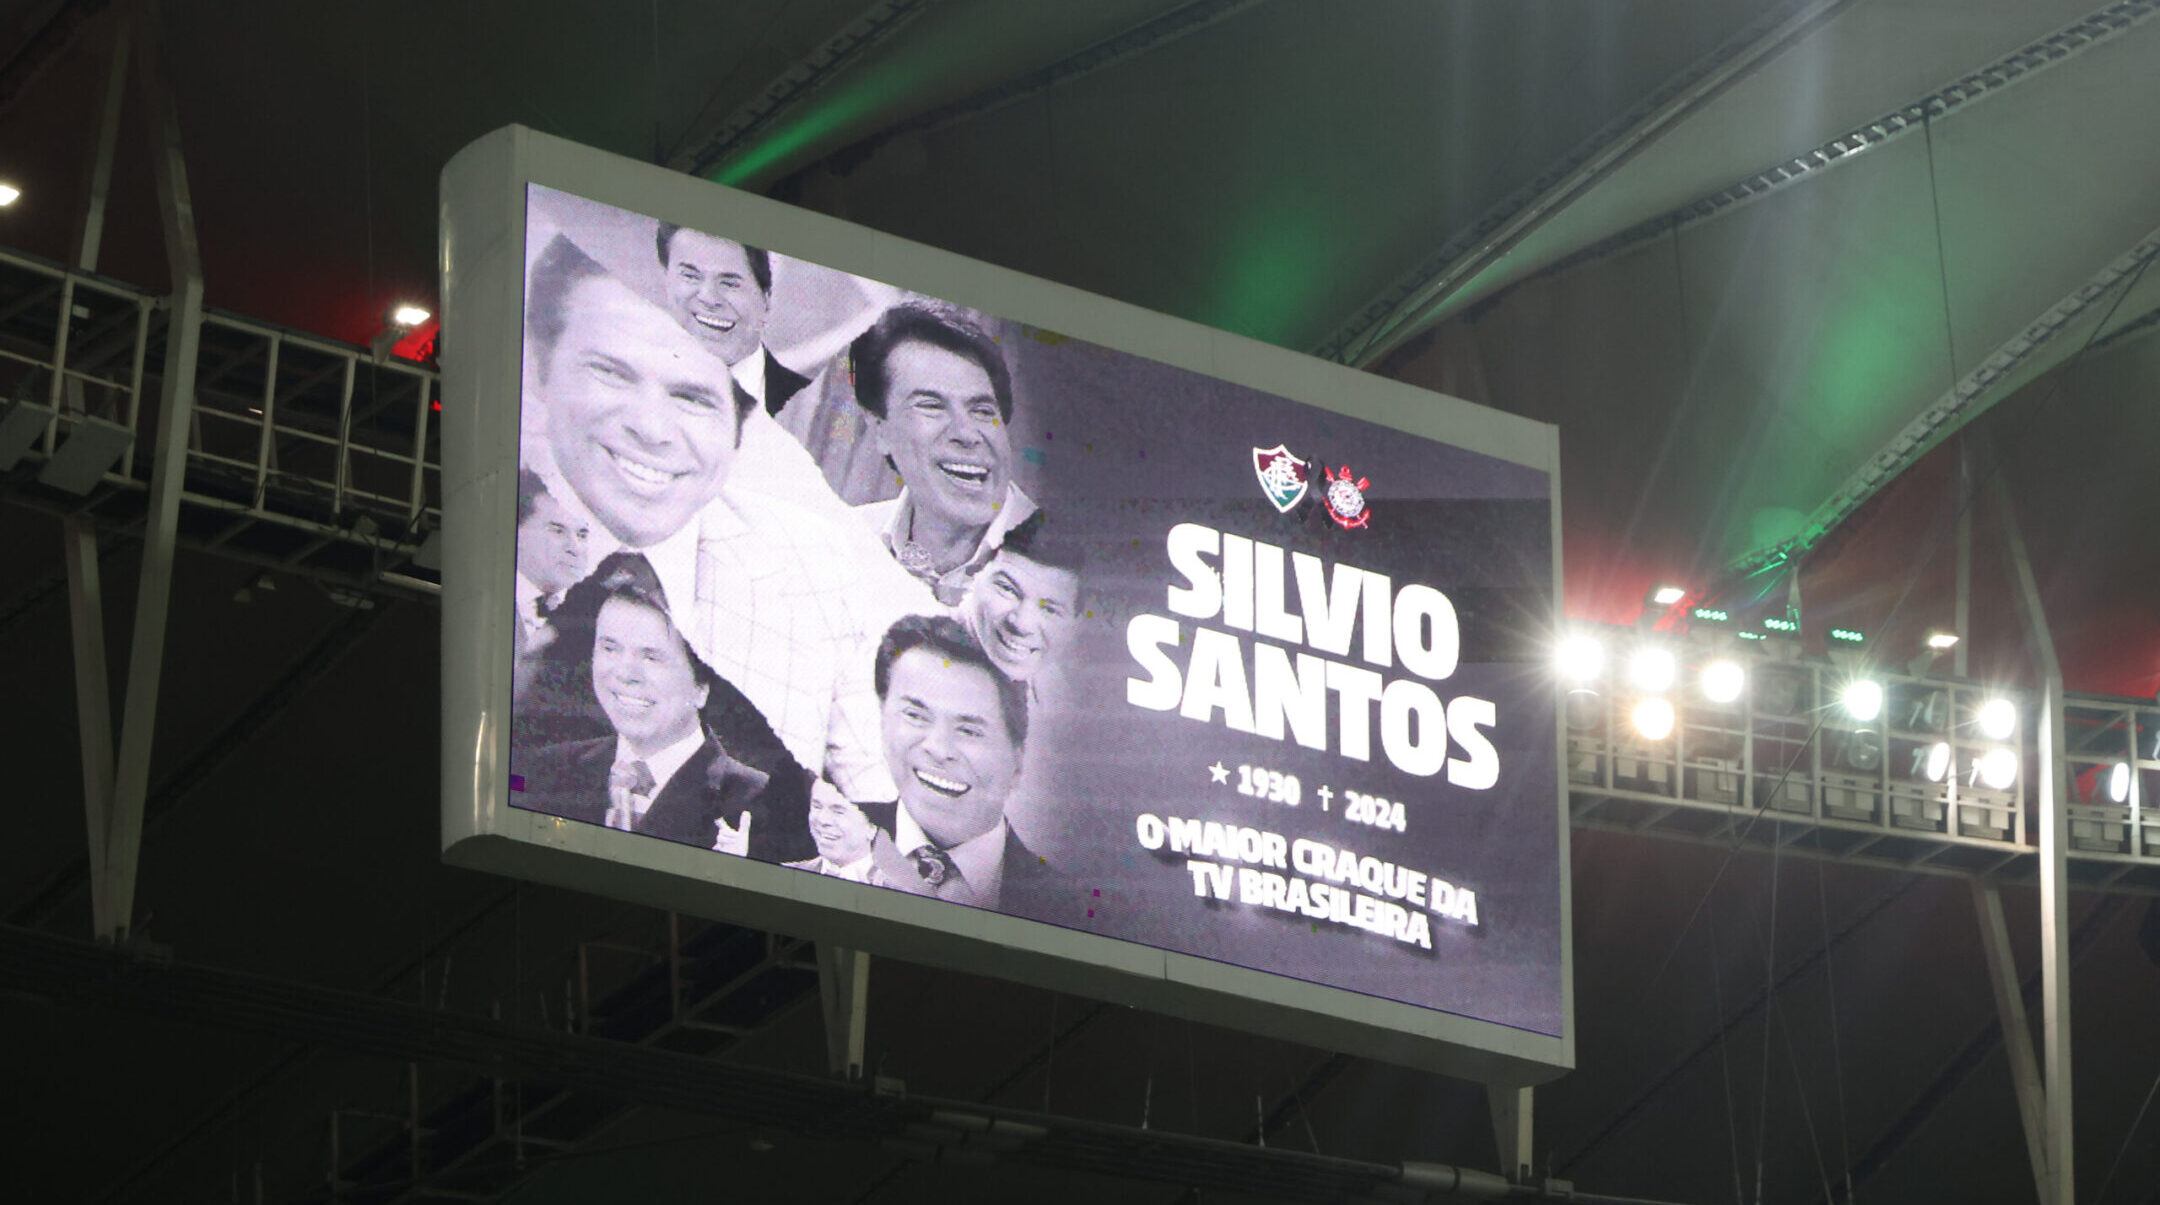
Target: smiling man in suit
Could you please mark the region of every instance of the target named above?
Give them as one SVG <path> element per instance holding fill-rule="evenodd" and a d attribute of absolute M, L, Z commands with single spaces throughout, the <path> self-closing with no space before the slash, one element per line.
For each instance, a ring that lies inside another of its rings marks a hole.
<path fill-rule="evenodd" d="M 519 759 L 518 769 L 526 784 L 518 806 L 739 855 L 776 860 L 780 849 L 766 848 L 804 823 L 798 809 L 793 818 L 772 814 L 787 792 L 776 790 L 768 775 L 734 758 L 701 723 L 699 714 L 715 684 L 713 673 L 689 651 L 649 574 L 626 569 L 614 572 L 600 585 L 605 594 L 593 621 L 591 676 L 593 692 L 615 735 L 547 746 Z"/>
<path fill-rule="evenodd" d="M 875 654 L 874 679 L 883 710 L 883 742 L 889 770 L 900 788 L 897 803 L 864 803 L 861 810 L 879 827 L 872 848 L 872 883 L 1018 915 L 1047 918 L 1060 902 L 1071 903 L 1061 877 L 1012 830 L 1004 812 L 1021 774 L 1028 729 L 1025 686 L 1005 677 L 958 619 L 919 615 L 902 618 L 887 633 Z"/>
<path fill-rule="evenodd" d="M 663 308 L 616 278 L 564 235 L 556 235 L 530 267 L 526 299 L 532 413 L 520 449 L 558 499 L 592 519 L 590 552 L 604 563 L 618 552 L 644 563 L 690 652 L 749 699 L 800 766 L 822 775 L 853 799 L 889 799 L 893 789 L 876 746 L 878 717 L 866 650 L 895 616 L 933 604 L 926 590 L 894 567 L 851 514 L 835 523 L 764 493 L 733 493 L 753 455 L 743 430 L 761 412 L 754 397 L 731 378 L 726 363 Z M 806 495 L 829 490 L 815 479 Z M 787 830 L 805 832 L 800 814 Z"/>
<path fill-rule="evenodd" d="M 994 338 L 970 316 L 950 307 L 913 302 L 893 307 L 850 345 L 857 402 L 867 416 L 871 435 L 903 484 L 898 497 L 855 507 L 856 513 L 879 537 L 900 567 L 929 587 L 943 606 L 955 607 L 1009 530 L 1035 512 L 1036 506 L 1013 479 L 1015 454 L 1010 432 L 1014 403 L 1010 370 Z"/>

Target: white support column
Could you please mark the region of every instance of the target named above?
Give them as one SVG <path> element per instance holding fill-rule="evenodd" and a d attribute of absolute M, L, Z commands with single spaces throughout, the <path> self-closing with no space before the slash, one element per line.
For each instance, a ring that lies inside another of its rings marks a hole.
<path fill-rule="evenodd" d="M 853 1081 L 862 1079 L 864 1069 L 867 1008 L 867 988 L 870 964 L 869 953 L 820 944 L 816 948 L 820 991 L 826 1034 L 829 1070 L 836 1076 Z"/>
<path fill-rule="evenodd" d="M 94 873 L 104 865 L 113 795 L 114 758 L 109 675 L 103 616 L 96 527 L 88 517 L 70 516 L 63 525 L 89 857 Z M 97 266 L 133 35 L 133 19 L 124 13 L 115 23 L 107 85 L 99 118 L 96 146 L 75 266 L 90 272 Z M 93 891 L 94 926 L 101 935 L 112 931 L 101 894 Z M 60 340 L 64 340 L 71 321 L 69 305 L 62 305 Z M 62 378 L 56 368 L 55 388 Z"/>
<path fill-rule="evenodd" d="M 78 248 L 77 266 L 86 271 L 95 271 L 99 260 L 105 214 L 131 49 L 134 24 L 131 15 L 124 12 L 115 21 L 107 85 L 99 120 L 97 148 L 90 176 L 89 191 Z"/>
<path fill-rule="evenodd" d="M 95 523 L 81 516 L 65 519 L 63 532 L 68 583 L 88 846 L 93 871 L 103 862 L 108 839 L 113 769 L 112 718 Z M 94 919 L 99 933 L 108 932 L 99 898 L 93 896 Z"/>
<path fill-rule="evenodd" d="M 2072 1075 L 2067 849 L 2067 782 L 2063 680 L 2038 589 L 2001 470 L 1997 467 L 1989 477 L 2002 520 L 2015 579 L 2015 596 L 2042 679 L 2042 704 L 2036 730 L 2039 823 L 2040 927 L 2042 971 L 2042 1044 L 2046 1089 L 2047 1166 L 2053 1194 L 2042 1198 L 2062 1205 L 2074 1202 Z"/>
<path fill-rule="evenodd" d="M 1973 880 L 1972 888 L 1981 938 L 2021 1120 L 2040 1205 L 2056 1205 L 2053 1182 L 2049 1174 L 2047 1122 L 2045 1091 L 2032 1043 L 2019 980 L 2012 955 L 1999 888 L 1992 882 Z"/>
<path fill-rule="evenodd" d="M 101 901 L 99 937 L 123 941 L 130 926 L 164 648 L 180 494 L 185 473 L 204 293 L 199 251 L 178 123 L 163 59 L 161 8 L 152 0 L 144 6 L 137 24 L 139 80 L 150 124 L 153 174 L 160 203 L 173 292 L 144 534 L 144 548 L 105 855 L 102 867 L 93 858 L 93 898 Z"/>
<path fill-rule="evenodd" d="M 1968 675 L 1970 638 L 1970 595 L 1972 556 L 1972 508 L 1976 501 L 1971 488 L 1971 466 L 1969 444 L 1961 438 L 1959 446 L 1959 466 L 1956 501 L 1958 508 L 1955 530 L 1955 570 L 1954 633 L 1959 640 L 1953 648 L 1953 673 L 1962 679 Z"/>
<path fill-rule="evenodd" d="M 1487 1096 L 1492 1116 L 1502 1173 L 1510 1183 L 1523 1184 L 1531 1182 L 1533 1126 L 1533 1088 L 1518 1088 L 1487 1084 Z"/>

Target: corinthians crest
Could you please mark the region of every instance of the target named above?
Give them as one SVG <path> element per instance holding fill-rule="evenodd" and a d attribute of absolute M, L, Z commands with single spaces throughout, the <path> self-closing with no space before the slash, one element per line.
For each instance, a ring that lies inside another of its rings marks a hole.
<path fill-rule="evenodd" d="M 1255 473 L 1266 497 L 1280 512 L 1287 513 L 1304 499 L 1308 490 L 1309 464 L 1289 452 L 1285 445 L 1279 444 L 1271 449 L 1253 448 L 1253 458 Z"/>
<path fill-rule="evenodd" d="M 1349 466 L 1343 465 L 1339 475 L 1333 470 L 1323 466 L 1327 482 L 1322 497 L 1330 517 L 1344 529 L 1358 529 L 1368 526 L 1371 514 L 1364 497 L 1364 492 L 1370 485 L 1369 479 L 1360 476 L 1354 479 Z"/>

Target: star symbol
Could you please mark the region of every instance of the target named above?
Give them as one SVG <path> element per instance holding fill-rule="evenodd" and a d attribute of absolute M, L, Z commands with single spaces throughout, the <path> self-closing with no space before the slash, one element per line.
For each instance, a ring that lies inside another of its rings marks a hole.
<path fill-rule="evenodd" d="M 1226 784 L 1229 776 L 1229 770 L 1221 764 L 1219 760 L 1208 769 L 1214 783 L 1221 784 Z"/>

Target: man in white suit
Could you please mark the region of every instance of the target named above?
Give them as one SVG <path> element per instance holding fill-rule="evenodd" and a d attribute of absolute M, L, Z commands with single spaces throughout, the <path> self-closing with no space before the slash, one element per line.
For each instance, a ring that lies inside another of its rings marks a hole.
<path fill-rule="evenodd" d="M 724 490 L 739 460 L 743 419 L 757 404 L 703 342 L 560 235 L 536 257 L 527 280 L 527 332 L 541 436 L 523 458 L 560 478 L 559 498 L 575 501 L 594 520 L 592 556 L 633 551 L 651 567 L 693 652 L 751 700 L 800 763 L 824 774 L 851 798 L 889 798 L 892 788 L 879 751 L 879 708 L 870 680 L 869 649 L 893 617 L 927 604 L 869 576 L 859 545 L 808 511 L 730 497 Z"/>

